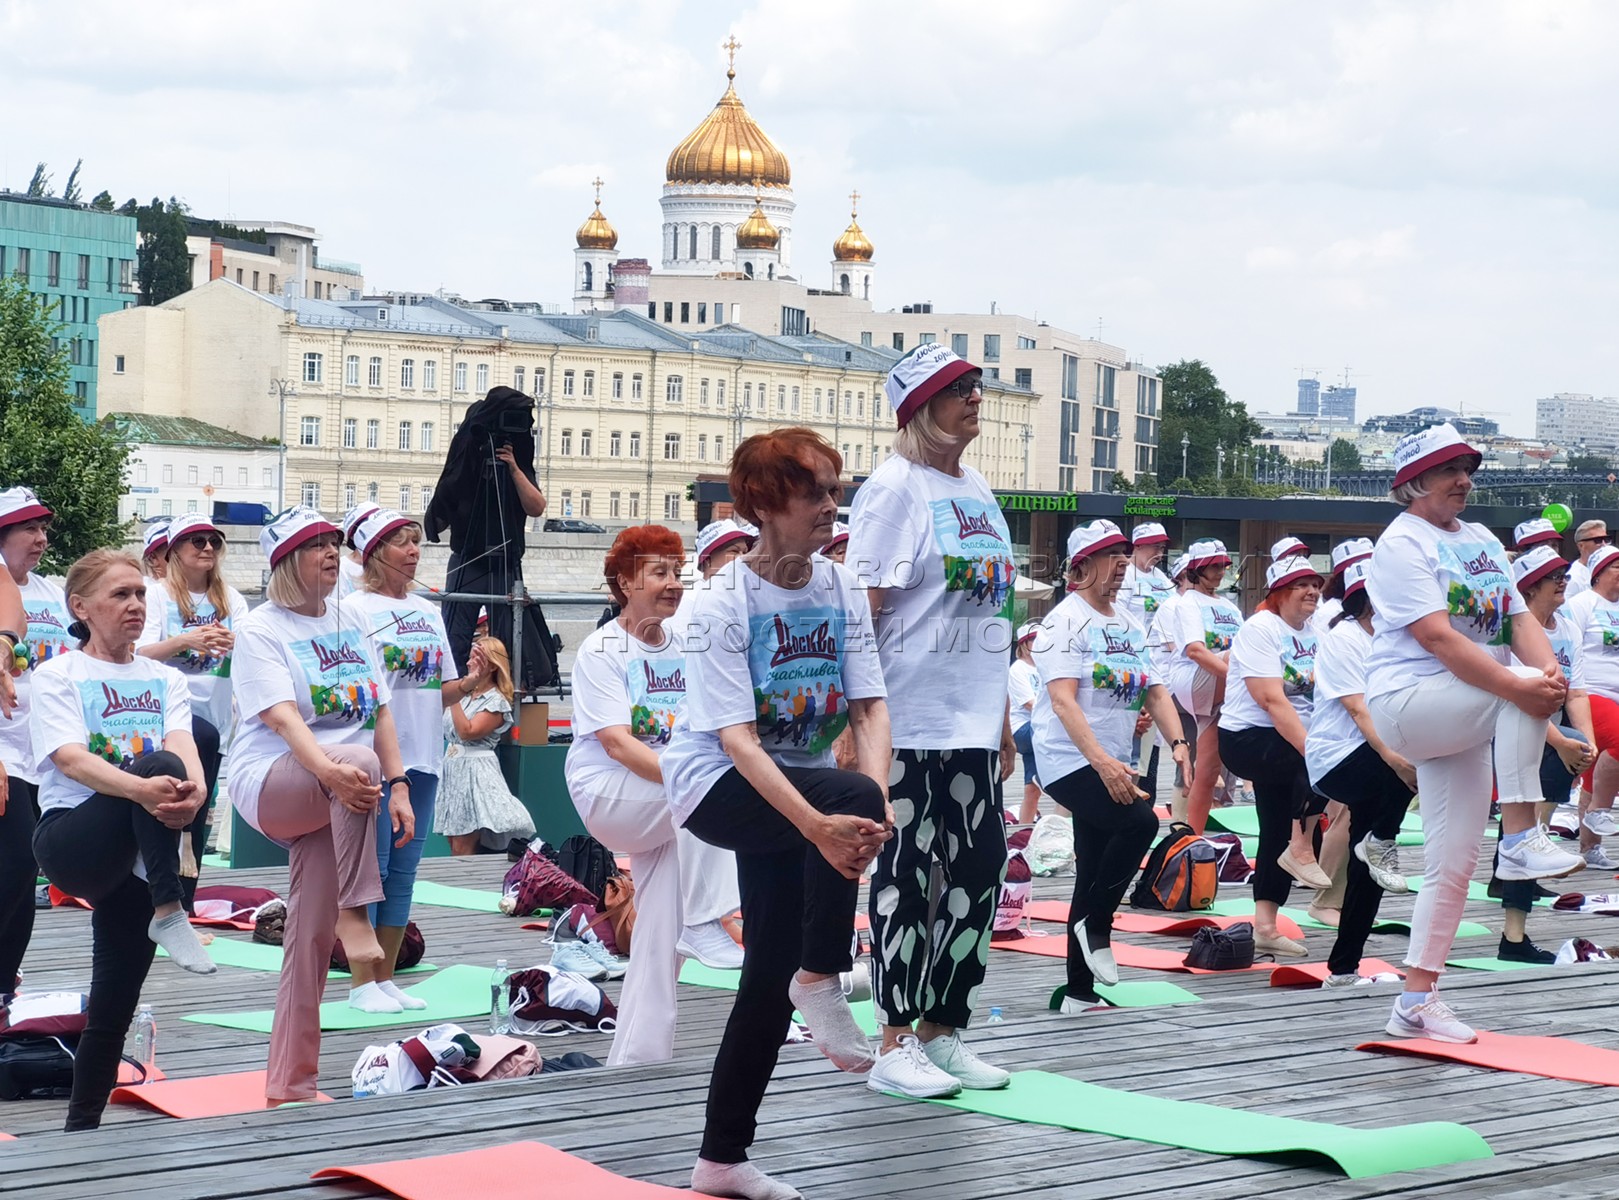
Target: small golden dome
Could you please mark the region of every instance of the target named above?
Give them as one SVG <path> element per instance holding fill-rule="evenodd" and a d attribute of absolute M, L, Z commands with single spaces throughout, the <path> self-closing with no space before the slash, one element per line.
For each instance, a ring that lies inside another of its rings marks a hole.
<path fill-rule="evenodd" d="M 734 90 L 734 52 L 740 45 L 732 38 L 726 45 L 733 59 L 727 72 L 728 88 L 709 115 L 676 147 L 667 160 L 666 181 L 671 184 L 755 184 L 767 187 L 789 187 L 791 178 L 788 160 L 748 113 Z"/>
<path fill-rule="evenodd" d="M 593 182 L 596 189 L 595 198 L 595 207 L 592 213 L 576 232 L 576 245 L 582 249 L 615 250 L 618 237 L 616 231 L 603 215 L 600 205 L 600 191 L 603 181 L 598 178 Z"/>
<path fill-rule="evenodd" d="M 833 245 L 834 261 L 841 262 L 869 262 L 873 258 L 874 248 L 856 221 L 858 208 L 859 192 L 852 192 L 850 196 L 851 202 L 851 223 Z"/>
<path fill-rule="evenodd" d="M 738 249 L 757 250 L 776 250 L 779 244 L 779 232 L 768 219 L 760 203 L 756 202 L 755 208 L 748 218 L 737 230 L 736 242 Z"/>

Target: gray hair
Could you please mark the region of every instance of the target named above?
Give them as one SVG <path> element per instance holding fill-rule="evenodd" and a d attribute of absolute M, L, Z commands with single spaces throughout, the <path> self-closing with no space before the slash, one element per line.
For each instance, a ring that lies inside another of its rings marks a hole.
<path fill-rule="evenodd" d="M 1599 519 L 1592 519 L 1583 522 L 1575 529 L 1575 540 L 1577 541 L 1591 534 L 1599 528 L 1606 532 L 1607 524 L 1605 520 Z"/>
<path fill-rule="evenodd" d="M 940 393 L 923 405 L 895 435 L 893 450 L 902 457 L 917 464 L 925 464 L 929 456 L 937 457 L 946 455 L 956 448 L 959 439 L 945 433 L 939 426 L 932 413 L 933 404 L 947 393 Z"/>
<path fill-rule="evenodd" d="M 1429 489 L 1421 484 L 1423 474 L 1395 487 L 1390 494 L 1393 501 L 1403 506 L 1408 506 L 1416 500 L 1429 494 Z"/>

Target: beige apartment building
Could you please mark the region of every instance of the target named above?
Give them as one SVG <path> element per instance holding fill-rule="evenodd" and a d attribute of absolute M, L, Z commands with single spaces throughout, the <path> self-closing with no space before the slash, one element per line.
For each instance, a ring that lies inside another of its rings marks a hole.
<path fill-rule="evenodd" d="M 233 221 L 238 229 L 257 231 L 265 235 L 262 242 L 212 235 L 193 234 L 185 239 L 191 262 L 192 287 L 199 287 L 214 279 L 225 278 L 251 290 L 273 296 L 284 296 L 289 290 L 296 297 L 339 300 L 357 299 L 364 294 L 363 271 L 358 264 L 326 257 L 320 251 L 316 229 L 287 221 Z"/>
<path fill-rule="evenodd" d="M 408 304 L 268 297 L 221 278 L 161 305 L 115 313 L 103 320 L 102 407 L 108 411 L 197 417 L 253 437 L 280 439 L 284 447 L 282 502 L 302 501 L 335 514 L 364 497 L 417 514 L 425 509 L 443 464 L 445 449 L 469 405 L 499 384 L 537 397 L 537 477 L 551 502 L 550 515 L 586 518 L 610 525 L 653 520 L 689 523 L 695 516 L 685 491 L 696 475 L 722 472 L 739 439 L 767 428 L 802 423 L 818 430 L 844 453 L 846 476 L 865 475 L 891 452 L 894 425 L 881 385 L 898 354 L 885 346 L 862 347 L 817 333 L 772 336 L 736 328 L 679 332 L 630 311 L 542 317 L 467 309 L 429 298 Z M 1020 432 L 1034 423 L 1039 395 L 1002 377 L 985 395 L 982 433 L 967 457 L 997 487 L 1023 487 L 1026 443 Z"/>

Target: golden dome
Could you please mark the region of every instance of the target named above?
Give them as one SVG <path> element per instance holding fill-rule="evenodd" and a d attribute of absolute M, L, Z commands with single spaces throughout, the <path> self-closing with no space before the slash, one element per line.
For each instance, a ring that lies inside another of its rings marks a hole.
<path fill-rule="evenodd" d="M 851 223 L 835 242 L 833 248 L 835 262 L 869 262 L 873 258 L 874 248 L 856 221 L 859 193 L 851 193 Z"/>
<path fill-rule="evenodd" d="M 768 219 L 762 208 L 761 204 L 756 201 L 755 209 L 737 231 L 736 242 L 738 249 L 757 250 L 776 250 L 779 244 L 779 232 Z"/>
<path fill-rule="evenodd" d="M 584 249 L 615 250 L 618 237 L 616 231 L 603 215 L 600 205 L 600 189 L 603 183 L 599 178 L 593 182 L 596 190 L 594 211 L 579 228 L 576 234 L 576 243 L 579 248 Z"/>
<path fill-rule="evenodd" d="M 750 116 L 734 90 L 734 52 L 739 45 L 733 38 L 726 45 L 733 59 L 727 72 L 728 88 L 710 114 L 676 147 L 667 160 L 666 181 L 671 184 L 705 183 L 789 187 L 791 178 L 788 159 Z"/>

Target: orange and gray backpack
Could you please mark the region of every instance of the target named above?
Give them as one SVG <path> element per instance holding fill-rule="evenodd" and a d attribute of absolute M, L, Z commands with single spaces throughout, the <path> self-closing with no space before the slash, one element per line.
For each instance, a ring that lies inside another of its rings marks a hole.
<path fill-rule="evenodd" d="M 1175 822 L 1161 841 L 1151 851 L 1131 898 L 1131 904 L 1136 907 L 1179 912 L 1209 909 L 1213 905 L 1218 885 L 1219 851 L 1184 823 Z"/>

